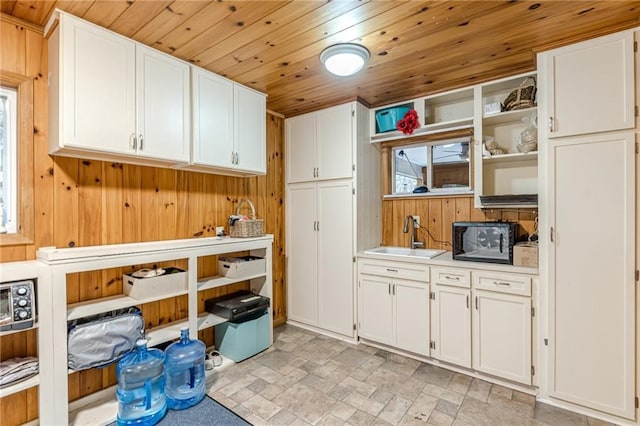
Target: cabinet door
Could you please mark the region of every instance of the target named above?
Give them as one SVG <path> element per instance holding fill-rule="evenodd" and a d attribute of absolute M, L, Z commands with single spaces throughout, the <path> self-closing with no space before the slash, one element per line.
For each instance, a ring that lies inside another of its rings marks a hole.
<path fill-rule="evenodd" d="M 200 165 L 230 168 L 234 166 L 232 157 L 233 151 L 233 101 L 234 91 L 232 82 L 207 71 L 192 66 L 193 129 L 193 142 L 191 156 L 191 163 Z"/>
<path fill-rule="evenodd" d="M 634 419 L 635 360 L 635 281 L 634 276 L 636 253 L 635 239 L 638 216 L 636 210 L 636 161 L 634 132 L 594 135 L 553 142 L 549 154 L 549 208 L 553 237 L 548 250 L 549 277 L 550 347 L 550 394 L 555 397 L 630 419 Z"/>
<path fill-rule="evenodd" d="M 392 284 L 392 293 L 394 298 L 395 320 L 395 329 L 396 345 L 398 348 L 407 350 L 417 354 L 429 356 L 430 319 L 429 310 L 429 284 L 425 282 L 416 282 L 401 280 L 394 280 Z"/>
<path fill-rule="evenodd" d="M 189 65 L 153 49 L 137 44 L 136 49 L 136 69 L 137 127 L 138 131 L 137 152 L 139 156 L 188 163 L 190 154 L 190 128 L 191 124 L 190 105 L 190 69 Z"/>
<path fill-rule="evenodd" d="M 469 368 L 471 367 L 471 331 L 470 290 L 471 289 L 437 284 L 433 286 L 435 297 L 432 303 L 431 326 L 432 339 L 435 344 L 435 349 L 431 353 L 434 358 Z"/>
<path fill-rule="evenodd" d="M 353 128 L 355 119 L 352 113 L 352 104 L 346 104 L 316 112 L 317 156 L 316 166 L 318 170 L 317 176 L 321 179 L 351 178 L 353 174 L 353 159 L 354 133 Z"/>
<path fill-rule="evenodd" d="M 529 385 L 531 384 L 531 299 L 527 297 L 488 292 L 479 290 L 474 292 L 473 337 L 473 354 L 472 367 L 476 370 Z"/>
<path fill-rule="evenodd" d="M 285 120 L 286 164 L 287 183 L 302 182 L 311 181 L 315 179 L 315 156 L 316 124 L 315 113 L 311 113 L 300 116 L 291 118 Z"/>
<path fill-rule="evenodd" d="M 290 185 L 287 192 L 288 207 L 287 216 L 287 235 L 288 301 L 287 308 L 290 319 L 317 326 L 318 320 L 317 262 L 317 246 L 316 242 L 317 234 L 315 230 L 316 212 L 316 196 L 315 183 L 308 184 Z"/>
<path fill-rule="evenodd" d="M 253 172 L 261 174 L 266 174 L 266 102 L 265 95 L 245 87 L 235 84 L 234 89 L 235 117 L 235 134 L 236 168 L 241 170 Z"/>
<path fill-rule="evenodd" d="M 549 119 L 553 120 L 552 125 L 546 122 L 540 124 L 549 125 L 549 138 L 634 128 L 634 49 L 633 32 L 627 31 L 571 45 L 551 51 L 546 54 L 547 72 L 549 80 L 547 84 Z"/>
<path fill-rule="evenodd" d="M 60 146 L 78 147 L 98 151 L 131 155 L 135 152 L 132 143 L 135 130 L 135 43 L 129 40 L 87 23 L 79 21 L 67 15 L 62 15 L 60 26 L 60 45 L 52 48 L 51 52 L 59 50 L 61 66 L 52 72 L 62 74 L 53 76 L 52 80 L 59 81 L 60 87 L 61 104 L 52 106 L 52 114 L 56 114 L 59 106 L 62 110 L 62 140 L 57 141 Z"/>
<path fill-rule="evenodd" d="M 319 322 L 320 327 L 348 336 L 353 336 L 354 316 L 354 292 L 353 203 L 352 182 L 343 180 L 319 183 L 317 187 L 318 207 L 317 221 L 318 249 L 318 288 Z"/>
<path fill-rule="evenodd" d="M 394 343 L 393 308 L 390 279 L 383 277 L 372 275 L 361 274 L 359 277 L 359 302 L 360 306 L 359 315 L 359 336 L 381 343 L 391 345 Z"/>

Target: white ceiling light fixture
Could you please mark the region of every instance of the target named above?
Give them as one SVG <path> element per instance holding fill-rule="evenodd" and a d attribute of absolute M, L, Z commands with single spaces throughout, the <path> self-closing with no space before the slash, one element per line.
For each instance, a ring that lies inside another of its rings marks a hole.
<path fill-rule="evenodd" d="M 363 46 L 352 43 L 343 43 L 330 46 L 321 53 L 320 58 L 325 67 L 330 73 L 340 76 L 349 76 L 355 74 L 361 70 L 369 59 L 370 55 L 369 51 Z"/>

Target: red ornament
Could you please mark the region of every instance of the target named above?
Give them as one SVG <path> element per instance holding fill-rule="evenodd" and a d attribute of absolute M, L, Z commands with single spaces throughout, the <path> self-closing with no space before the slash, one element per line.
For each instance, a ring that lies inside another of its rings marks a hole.
<path fill-rule="evenodd" d="M 420 126 L 418 119 L 418 115 L 416 110 L 411 109 L 404 115 L 403 119 L 399 120 L 397 123 L 396 129 L 407 135 L 413 134 L 411 133 Z"/>

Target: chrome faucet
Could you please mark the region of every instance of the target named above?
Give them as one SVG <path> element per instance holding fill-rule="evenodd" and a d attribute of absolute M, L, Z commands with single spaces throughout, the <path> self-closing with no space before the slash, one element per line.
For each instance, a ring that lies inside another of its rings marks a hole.
<path fill-rule="evenodd" d="M 414 217 L 412 215 L 408 215 L 405 219 L 403 230 L 403 233 L 407 233 L 409 229 L 409 223 L 411 223 L 411 249 L 415 249 L 417 248 L 424 247 L 424 242 L 416 241 L 416 225 Z"/>

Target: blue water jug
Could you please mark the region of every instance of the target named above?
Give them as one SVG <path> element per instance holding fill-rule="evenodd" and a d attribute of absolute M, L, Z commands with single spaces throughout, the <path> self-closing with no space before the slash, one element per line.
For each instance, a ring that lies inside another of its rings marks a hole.
<path fill-rule="evenodd" d="M 169 345 L 165 351 L 165 367 L 167 404 L 170 409 L 179 410 L 190 407 L 201 401 L 205 393 L 205 370 L 204 366 L 205 356 L 205 344 L 199 340 L 190 340 L 189 335 L 189 329 L 185 327 L 181 331 L 180 340 Z"/>
<path fill-rule="evenodd" d="M 118 404 L 117 424 L 120 426 L 125 425 L 135 425 L 142 426 L 153 425 L 159 422 L 165 415 L 167 408 L 165 389 L 164 363 L 165 357 L 162 351 L 158 349 L 147 349 L 147 340 L 141 339 L 136 342 L 136 347 L 134 351 L 124 356 L 117 364 L 116 373 L 118 383 L 116 393 Z"/>

